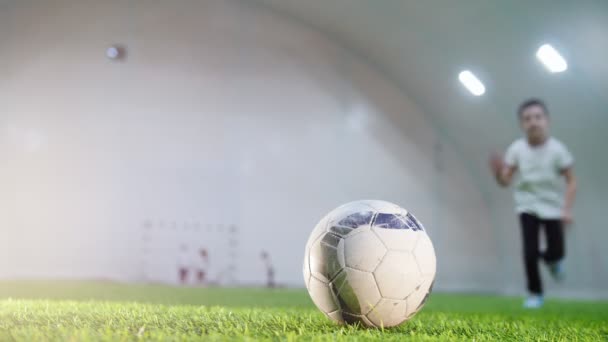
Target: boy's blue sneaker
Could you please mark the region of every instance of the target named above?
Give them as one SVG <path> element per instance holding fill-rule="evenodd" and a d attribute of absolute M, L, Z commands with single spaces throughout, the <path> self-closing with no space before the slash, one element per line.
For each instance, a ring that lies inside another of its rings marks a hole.
<path fill-rule="evenodd" d="M 530 294 L 526 299 L 523 304 L 524 308 L 529 309 L 538 309 L 542 307 L 544 303 L 544 300 L 542 295 L 538 295 Z"/>
<path fill-rule="evenodd" d="M 563 260 L 561 260 L 548 264 L 549 270 L 552 276 L 556 281 L 561 282 L 565 277 L 565 268 L 563 264 Z"/>

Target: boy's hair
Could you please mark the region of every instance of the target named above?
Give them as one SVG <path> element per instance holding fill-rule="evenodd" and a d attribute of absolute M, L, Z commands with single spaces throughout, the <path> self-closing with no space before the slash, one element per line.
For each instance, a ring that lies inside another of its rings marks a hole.
<path fill-rule="evenodd" d="M 546 115 L 549 115 L 549 112 L 545 102 L 540 99 L 536 98 L 531 98 L 521 103 L 518 108 L 517 115 L 518 113 L 518 118 L 521 119 L 523 111 L 532 106 L 537 106 L 541 107 Z"/>

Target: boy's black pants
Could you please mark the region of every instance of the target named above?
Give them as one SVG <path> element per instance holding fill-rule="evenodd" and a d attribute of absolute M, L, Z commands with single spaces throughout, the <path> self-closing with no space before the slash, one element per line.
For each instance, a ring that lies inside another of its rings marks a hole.
<path fill-rule="evenodd" d="M 541 219 L 534 215 L 526 213 L 521 213 L 520 219 L 522 230 L 524 259 L 528 289 L 531 293 L 539 295 L 543 293 L 541 280 L 539 270 L 539 259 L 543 260 L 547 263 L 557 262 L 563 258 L 565 253 L 563 228 L 561 220 L 557 219 Z M 544 252 L 539 251 L 539 233 L 542 226 L 544 229 L 547 242 L 547 248 Z"/>

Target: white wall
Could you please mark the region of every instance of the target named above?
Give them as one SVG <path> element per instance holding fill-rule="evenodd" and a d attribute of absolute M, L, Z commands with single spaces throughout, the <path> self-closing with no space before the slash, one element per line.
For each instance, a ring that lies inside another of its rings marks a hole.
<path fill-rule="evenodd" d="M 300 286 L 303 248 L 309 232 L 322 215 L 344 202 L 367 198 L 385 199 L 407 207 L 425 223 L 436 246 L 439 263 L 438 288 L 467 290 L 496 289 L 497 246 L 489 215 L 468 168 L 451 146 L 443 142 L 423 112 L 400 90 L 354 55 L 331 42 L 322 35 L 276 14 L 236 1 L 7 1 L 0 5 L 0 277 L 102 277 L 122 280 L 142 280 L 142 239 L 144 221 L 170 230 L 175 225 L 175 235 L 163 233 L 153 243 L 167 255 L 150 256 L 146 267 L 159 268 L 155 274 L 174 275 L 164 270 L 172 268 L 176 247 L 187 234 L 192 248 L 200 242 L 192 240 L 192 233 L 179 232 L 201 226 L 201 244 L 210 243 L 203 227 L 220 224 L 238 226 L 237 280 L 243 283 L 261 283 L 263 280 L 258 253 L 263 248 L 269 250 L 277 269 L 278 281 Z M 127 60 L 113 63 L 104 57 L 105 47 L 113 43 L 124 44 L 128 50 Z"/>

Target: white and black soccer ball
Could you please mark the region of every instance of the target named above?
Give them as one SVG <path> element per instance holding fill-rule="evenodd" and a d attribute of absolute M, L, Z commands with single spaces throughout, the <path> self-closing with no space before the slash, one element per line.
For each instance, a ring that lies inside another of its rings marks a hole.
<path fill-rule="evenodd" d="M 405 322 L 420 310 L 431 292 L 436 272 L 436 259 L 433 245 L 422 224 L 408 211 L 390 202 L 366 200 L 345 204 L 332 211 L 319 222 L 311 234 L 306 246 L 303 272 L 306 286 L 315 305 L 330 318 L 339 323 L 358 323 L 370 327 L 392 327 Z"/>

